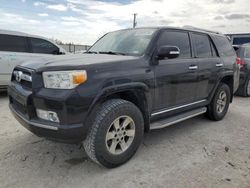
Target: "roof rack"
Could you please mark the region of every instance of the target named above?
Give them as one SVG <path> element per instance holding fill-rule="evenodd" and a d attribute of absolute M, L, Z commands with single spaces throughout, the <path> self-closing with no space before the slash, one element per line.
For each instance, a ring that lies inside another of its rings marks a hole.
<path fill-rule="evenodd" d="M 218 34 L 222 34 L 222 33 L 215 31 L 208 30 L 196 27 L 190 26 L 183 26 L 184 29 L 190 29 L 194 30 L 207 32 L 212 33 Z"/>

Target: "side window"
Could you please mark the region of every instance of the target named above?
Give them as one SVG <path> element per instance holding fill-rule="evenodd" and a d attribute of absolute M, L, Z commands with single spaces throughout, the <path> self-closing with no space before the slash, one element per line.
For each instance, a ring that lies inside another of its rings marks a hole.
<path fill-rule="evenodd" d="M 218 57 L 214 44 L 210 41 L 210 43 L 212 51 L 212 56 L 214 57 Z"/>
<path fill-rule="evenodd" d="M 158 41 L 158 46 L 168 45 L 173 46 L 177 46 L 180 50 L 180 54 L 179 58 L 190 58 L 191 56 L 191 51 L 189 37 L 187 32 L 177 31 L 164 31 L 161 35 Z"/>
<path fill-rule="evenodd" d="M 198 58 L 201 58 L 212 57 L 212 54 L 210 41 L 207 35 L 201 34 L 192 34 L 193 38 L 196 51 L 196 54 Z"/>
<path fill-rule="evenodd" d="M 235 55 L 235 52 L 230 42 L 226 36 L 215 36 L 216 41 L 215 39 L 214 41 L 215 43 L 219 52 L 220 56 L 231 56 Z"/>
<path fill-rule="evenodd" d="M 28 48 L 27 39 L 28 38 L 20 36 L 6 35 L 0 35 L 0 51 L 4 51 L 17 52 L 28 52 Z"/>
<path fill-rule="evenodd" d="M 42 39 L 34 38 L 30 38 L 31 44 L 32 49 L 33 53 L 37 53 L 50 54 L 55 54 L 59 52 L 58 46 L 57 48 L 55 45 L 48 41 Z"/>

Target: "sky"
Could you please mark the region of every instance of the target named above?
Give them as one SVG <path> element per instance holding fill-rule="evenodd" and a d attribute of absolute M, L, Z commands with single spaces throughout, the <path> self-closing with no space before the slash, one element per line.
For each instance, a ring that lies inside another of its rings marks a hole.
<path fill-rule="evenodd" d="M 133 14 L 137 12 L 137 27 L 158 26 L 172 26 L 177 27 L 192 26 L 217 31 L 224 33 L 242 33 L 246 32 L 250 33 L 250 7 L 249 0 L 122 0 L 42 0 L 38 1 L 30 0 L 0 0 L 0 29 L 13 30 L 43 36 L 49 38 L 59 39 L 64 42 L 72 42 L 76 44 L 84 44 L 91 45 L 99 38 L 106 33 L 110 31 L 132 27 L 133 19 Z"/>

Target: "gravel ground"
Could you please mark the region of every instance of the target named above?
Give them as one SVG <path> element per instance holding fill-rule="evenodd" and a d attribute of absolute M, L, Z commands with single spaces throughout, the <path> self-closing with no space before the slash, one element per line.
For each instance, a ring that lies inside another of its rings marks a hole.
<path fill-rule="evenodd" d="M 122 166 L 115 169 L 106 169 L 91 162 L 83 151 L 81 145 L 72 145 L 57 143 L 40 138 L 34 135 L 22 127 L 12 116 L 8 108 L 8 102 L 6 94 L 2 93 L 0 96 L 0 118 L 1 122 L 0 137 L 0 187 L 93 187 L 166 187 L 228 187 L 250 188 L 250 99 L 245 98 L 235 97 L 234 101 L 225 119 L 219 122 L 212 122 L 201 116 L 186 121 L 166 128 L 161 130 L 153 131 L 145 135 L 144 141 L 136 154 L 129 162 Z"/>

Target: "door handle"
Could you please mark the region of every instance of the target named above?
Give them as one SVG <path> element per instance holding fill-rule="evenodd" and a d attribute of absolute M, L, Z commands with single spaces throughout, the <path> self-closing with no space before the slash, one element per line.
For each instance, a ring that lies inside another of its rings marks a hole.
<path fill-rule="evenodd" d="M 190 67 L 189 65 L 189 70 L 197 70 L 198 68 L 199 67 L 195 65 L 191 65 Z"/>
<path fill-rule="evenodd" d="M 225 64 L 221 63 L 218 63 L 217 62 L 216 67 L 221 67 Z"/>

